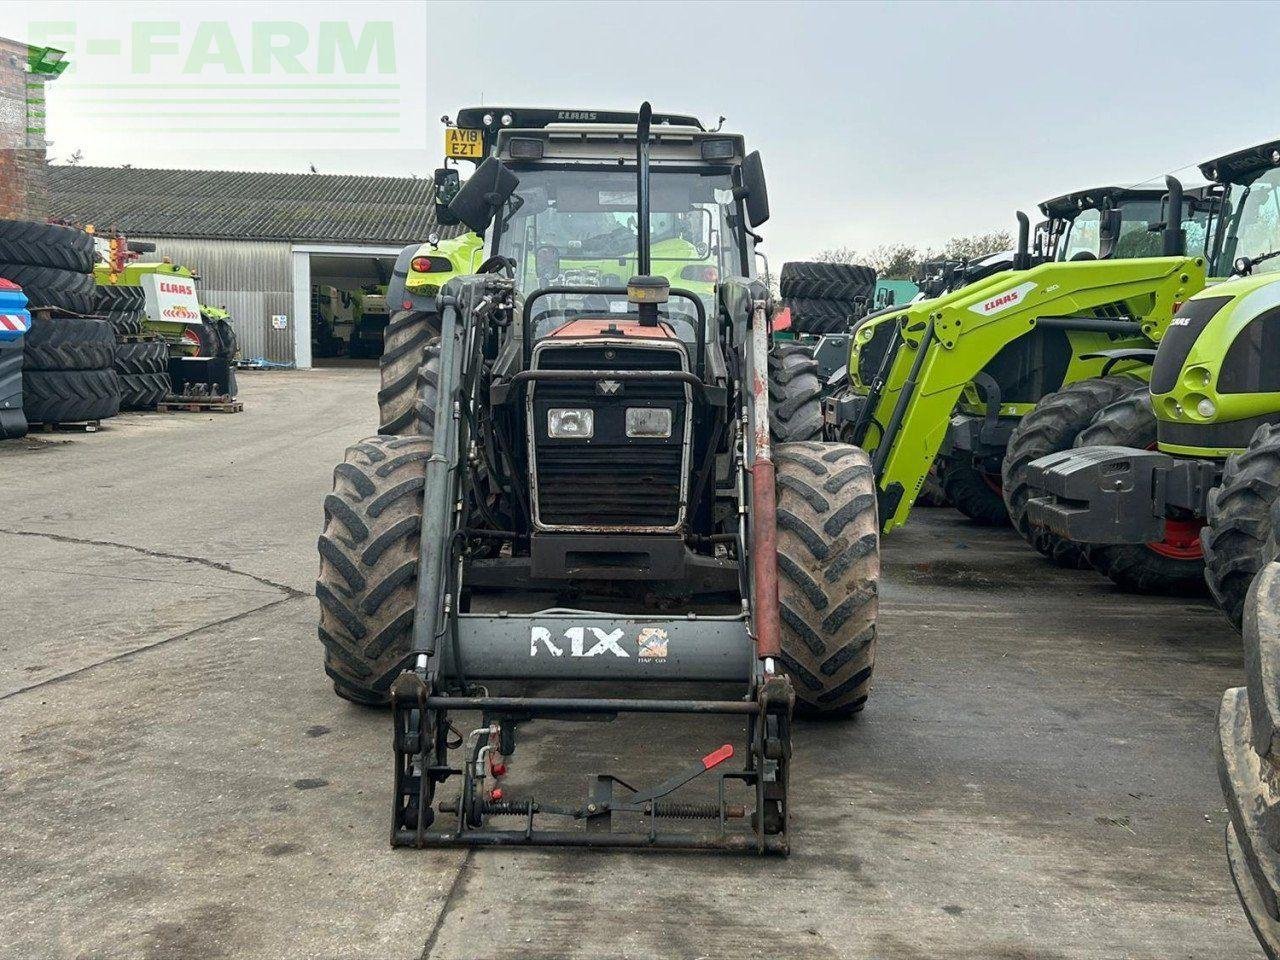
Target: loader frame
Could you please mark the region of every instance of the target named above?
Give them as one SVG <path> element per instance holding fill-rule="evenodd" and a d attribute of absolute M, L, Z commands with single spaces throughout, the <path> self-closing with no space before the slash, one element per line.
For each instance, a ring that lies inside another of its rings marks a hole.
<path fill-rule="evenodd" d="M 721 300 L 741 377 L 731 417 L 741 425 L 734 453 L 739 506 L 735 538 L 742 608 L 738 615 L 662 617 L 551 609 L 529 614 L 471 614 L 462 609 L 468 569 L 456 546 L 468 529 L 467 459 L 475 411 L 487 398 L 480 347 L 486 327 L 519 325 L 511 280 L 494 273 L 455 280 L 442 292 L 440 371 L 432 453 L 426 465 L 413 639 L 404 670 L 392 684 L 394 779 L 391 843 L 398 846 L 551 845 L 673 848 L 781 855 L 789 851 L 787 792 L 793 690 L 779 667 L 775 498 L 769 423 L 767 369 L 769 303 L 759 282 L 732 279 L 722 284 Z M 739 769 L 723 769 L 735 753 L 732 743 L 721 745 L 648 790 L 636 788 L 612 774 L 592 774 L 585 802 L 576 806 L 507 797 L 497 782 L 515 748 L 517 725 L 536 719 L 603 719 L 652 714 L 740 716 L 745 722 L 744 755 Z M 697 699 L 495 696 L 477 692 L 477 683 L 514 680 L 730 683 L 743 691 L 739 699 Z M 676 800 L 677 792 L 707 773 L 715 779 L 715 801 Z M 451 714 L 479 711 L 482 721 L 467 734 L 451 736 Z M 615 371 L 555 371 L 557 378 L 594 381 L 618 376 Z M 458 796 L 440 801 L 437 788 L 460 780 Z M 449 751 L 463 748 L 463 763 L 450 764 Z M 514 818 L 514 827 L 494 827 L 492 818 Z M 702 821 L 707 830 L 681 828 L 685 821 Z M 754 809 L 730 795 L 744 789 Z M 596 293 L 626 293 L 598 287 Z"/>

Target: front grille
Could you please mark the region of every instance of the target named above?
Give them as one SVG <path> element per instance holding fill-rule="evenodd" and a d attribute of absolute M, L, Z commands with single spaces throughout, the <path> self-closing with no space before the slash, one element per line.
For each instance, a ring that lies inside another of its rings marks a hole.
<path fill-rule="evenodd" d="M 650 529 L 673 528 L 680 523 L 686 476 L 684 441 L 687 401 L 684 383 L 623 381 L 619 395 L 602 395 L 596 385 L 603 377 L 592 377 L 577 381 L 546 381 L 537 383 L 532 392 L 532 422 L 529 427 L 534 449 L 538 520 L 543 527 L 562 528 Z M 683 350 L 594 345 L 543 348 L 536 355 L 536 370 L 683 370 Z M 560 440 L 547 436 L 547 411 L 554 407 L 591 408 L 595 418 L 595 436 L 590 440 Z M 665 439 L 625 437 L 625 410 L 639 405 L 672 409 L 672 437 Z"/>

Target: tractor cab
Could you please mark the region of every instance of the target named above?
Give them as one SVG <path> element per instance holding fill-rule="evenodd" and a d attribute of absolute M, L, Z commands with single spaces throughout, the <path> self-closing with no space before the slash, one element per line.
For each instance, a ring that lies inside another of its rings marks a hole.
<path fill-rule="evenodd" d="M 1043 259 L 1061 262 L 1085 260 L 1128 259 L 1169 255 L 1164 236 L 1172 187 L 1137 187 L 1103 186 L 1093 189 L 1077 191 L 1042 202 L 1038 208 L 1047 219 L 1037 227 L 1036 248 Z M 1181 226 L 1188 255 L 1204 254 L 1214 204 L 1201 187 L 1181 191 Z"/>

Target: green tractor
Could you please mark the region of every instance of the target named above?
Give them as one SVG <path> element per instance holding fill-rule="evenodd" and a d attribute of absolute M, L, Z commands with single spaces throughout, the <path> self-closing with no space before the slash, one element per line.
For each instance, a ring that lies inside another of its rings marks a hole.
<path fill-rule="evenodd" d="M 964 390 L 954 413 L 936 470 L 948 502 L 972 520 L 992 526 L 1010 523 L 1010 511 L 1005 501 L 1002 474 L 1010 437 L 1020 421 L 1042 397 L 1065 386 L 1098 379 L 1116 351 L 1137 351 L 1112 363 L 1107 372 L 1145 379 L 1159 325 L 1123 336 L 1107 331 L 1080 329 L 1041 330 L 1009 342 Z M 1124 260 L 1203 251 L 1213 203 L 1196 191 L 1182 191 L 1179 183 L 1170 181 L 1165 188 L 1104 186 L 1065 194 L 1038 205 L 1045 219 L 1036 229 L 1031 263 Z M 939 270 L 929 286 L 954 289 L 1014 267 L 1015 254 L 1009 251 Z M 1182 206 L 1182 237 L 1163 229 L 1170 202 Z"/>
<path fill-rule="evenodd" d="M 1267 546 L 1273 506 L 1280 497 L 1280 140 L 1227 155 L 1201 165 L 1202 172 L 1215 183 L 1225 206 L 1213 232 L 1214 274 L 1233 274 L 1183 302 L 1156 353 L 1149 389 L 1135 391 L 1098 410 L 1073 444 L 1027 464 L 1028 522 L 1046 541 L 1086 546 L 1088 562 L 1121 586 L 1136 591 L 1186 593 L 1205 583 L 1230 620 L 1239 627 L 1245 597 L 1255 574 L 1275 553 Z"/>
<path fill-rule="evenodd" d="M 1030 221 L 1020 213 L 1018 249 L 1001 265 L 983 264 L 984 276 L 968 275 L 948 292 L 867 317 L 854 332 L 845 388 L 823 399 L 825 435 L 861 446 L 871 452 L 878 480 L 883 531 L 904 524 L 931 469 L 940 459 L 950 498 L 971 516 L 993 523 L 1007 515 L 1000 480 L 1008 439 L 1021 416 L 1041 397 L 1066 383 L 1087 382 L 1104 391 L 1119 390 L 1120 374 L 1143 376 L 1149 371 L 1153 344 L 1164 334 L 1176 304 L 1205 286 L 1205 259 L 1184 256 L 1186 220 L 1209 217 L 1200 198 L 1184 196 L 1180 183 L 1170 178 L 1167 192 L 1092 191 L 1070 196 L 1070 204 L 1045 203 L 1048 221 L 1034 255 L 1030 250 Z M 1156 232 L 1165 257 L 1116 258 L 1121 237 L 1139 231 Z M 1063 257 L 1083 213 L 1096 216 L 1098 245 L 1094 256 Z M 1156 215 L 1161 206 L 1182 212 L 1171 225 Z M 1141 216 L 1136 203 L 1153 202 Z"/>

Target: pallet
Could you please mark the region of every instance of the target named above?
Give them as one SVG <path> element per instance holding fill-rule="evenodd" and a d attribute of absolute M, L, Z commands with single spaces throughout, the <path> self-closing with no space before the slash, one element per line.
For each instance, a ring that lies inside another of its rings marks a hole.
<path fill-rule="evenodd" d="M 179 397 L 171 397 L 156 405 L 156 411 L 169 413 L 180 412 L 201 412 L 234 413 L 242 412 L 244 408 L 242 402 L 228 398 L 212 398 L 194 399 Z"/>
<path fill-rule="evenodd" d="M 91 433 L 96 432 L 101 428 L 101 421 L 96 419 L 90 421 L 68 422 L 35 422 L 29 424 L 29 432 L 36 432 L 51 433 L 57 431 L 65 431 Z"/>

